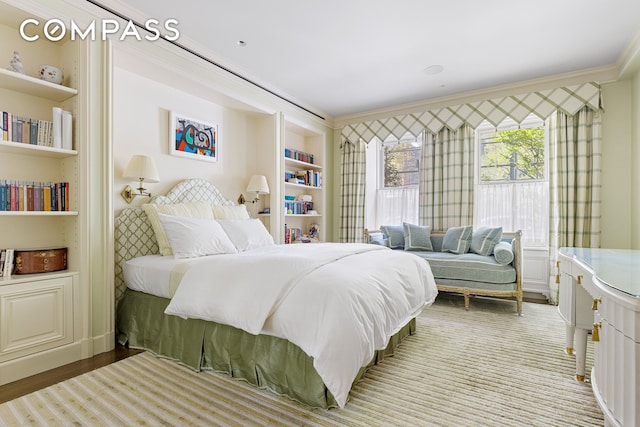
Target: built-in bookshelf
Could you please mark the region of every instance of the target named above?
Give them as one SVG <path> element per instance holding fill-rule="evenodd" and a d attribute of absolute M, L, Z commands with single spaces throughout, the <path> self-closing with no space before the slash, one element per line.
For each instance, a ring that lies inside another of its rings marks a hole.
<path fill-rule="evenodd" d="M 286 122 L 285 131 L 285 141 L 283 157 L 283 169 L 282 176 L 284 188 L 283 213 L 284 220 L 283 243 L 299 243 L 323 241 L 325 234 L 325 188 L 324 183 L 325 135 L 321 132 L 308 129 L 291 122 Z"/>
<path fill-rule="evenodd" d="M 25 74 L 0 68 L 0 81 L 0 223 L 3 248 L 12 248 L 16 251 L 67 248 L 67 269 L 53 273 L 29 274 L 3 274 L 0 278 L 0 309 L 0 336 L 0 385 L 87 357 L 89 291 L 86 276 L 87 223 L 80 208 L 85 197 L 80 190 L 86 181 L 82 176 L 87 168 L 83 167 L 82 144 L 75 131 L 83 120 L 78 97 L 80 91 L 73 87 L 79 80 L 79 62 L 84 59 L 83 42 L 66 39 L 54 42 L 43 37 L 32 43 L 16 37 L 21 22 L 27 17 L 34 17 L 33 12 L 0 2 L 0 14 L 5 17 L 0 24 L 0 60 L 5 57 L 7 66 L 14 52 L 19 50 Z M 38 79 L 37 72 L 41 64 L 54 65 L 64 70 L 65 78 L 61 85 Z M 62 147 L 62 120 L 55 123 L 60 136 L 54 144 L 54 122 L 67 111 L 68 146 Z M 2 272 L 11 272 L 10 266 Z"/>

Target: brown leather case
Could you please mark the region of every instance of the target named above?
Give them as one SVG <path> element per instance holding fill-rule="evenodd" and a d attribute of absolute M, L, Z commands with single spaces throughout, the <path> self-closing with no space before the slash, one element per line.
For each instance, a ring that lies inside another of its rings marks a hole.
<path fill-rule="evenodd" d="M 15 260 L 15 269 L 14 274 L 23 274 L 42 273 L 63 270 L 67 268 L 67 248 L 59 248 L 55 249 L 25 250 L 15 250 L 14 258 Z"/>

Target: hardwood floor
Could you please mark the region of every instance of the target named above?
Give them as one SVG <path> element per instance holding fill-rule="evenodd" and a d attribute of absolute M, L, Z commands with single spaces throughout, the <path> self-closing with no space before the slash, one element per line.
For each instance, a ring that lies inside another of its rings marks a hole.
<path fill-rule="evenodd" d="M 136 354 L 141 350 L 135 350 L 120 346 L 113 350 L 100 354 L 90 358 L 79 361 L 17 381 L 0 386 L 0 404 L 76 376 L 115 362 Z"/>

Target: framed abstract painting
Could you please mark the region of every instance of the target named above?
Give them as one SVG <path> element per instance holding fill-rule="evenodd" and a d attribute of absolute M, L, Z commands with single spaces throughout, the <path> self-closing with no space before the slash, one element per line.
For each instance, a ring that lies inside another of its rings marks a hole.
<path fill-rule="evenodd" d="M 172 155 L 213 162 L 217 162 L 219 158 L 219 133 L 218 125 L 213 124 L 197 119 L 191 118 L 171 111 L 170 116 L 170 142 L 169 153 Z"/>

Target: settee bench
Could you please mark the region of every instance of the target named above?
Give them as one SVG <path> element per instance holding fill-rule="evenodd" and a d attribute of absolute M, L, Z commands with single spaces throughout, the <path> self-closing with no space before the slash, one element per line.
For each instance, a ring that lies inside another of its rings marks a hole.
<path fill-rule="evenodd" d="M 442 292 L 458 293 L 464 296 L 465 309 L 469 310 L 470 296 L 482 296 L 515 299 L 517 306 L 517 313 L 521 316 L 523 295 L 522 286 L 522 258 L 521 231 L 502 233 L 500 240 L 502 249 L 506 244 L 512 251 L 512 260 L 508 263 L 496 261 L 496 254 L 482 255 L 470 252 L 458 253 L 443 251 L 443 242 L 447 231 L 430 231 L 430 239 L 432 250 L 408 250 L 406 251 L 426 260 L 429 264 L 437 284 L 438 290 Z M 389 246 L 388 237 L 382 230 L 369 231 L 365 229 L 365 242 Z M 391 248 L 397 250 L 406 250 L 405 248 Z"/>

